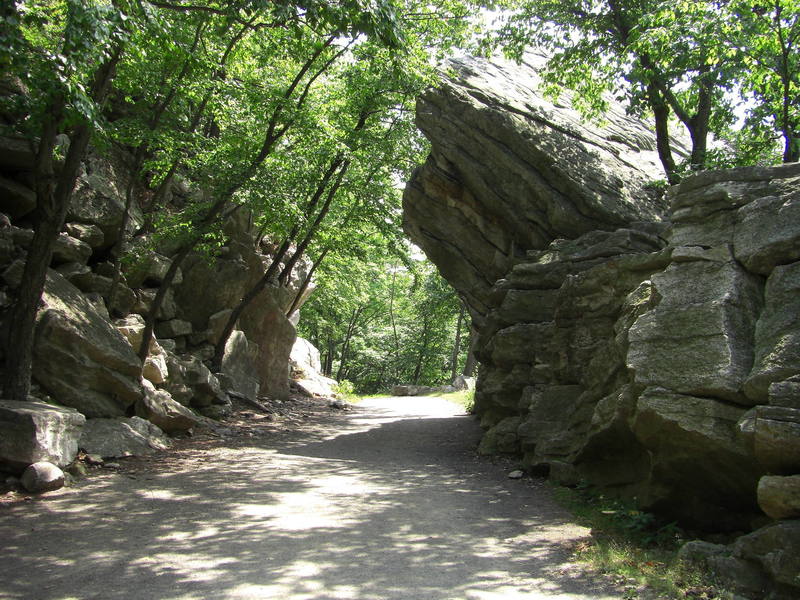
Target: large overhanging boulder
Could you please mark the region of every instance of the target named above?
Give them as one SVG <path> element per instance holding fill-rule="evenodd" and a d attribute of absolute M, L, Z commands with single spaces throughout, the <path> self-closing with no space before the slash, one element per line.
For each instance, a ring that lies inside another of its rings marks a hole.
<path fill-rule="evenodd" d="M 567 101 L 554 103 L 543 97 L 536 72 L 544 59 L 530 54 L 520 66 L 507 61 L 470 58 L 452 59 L 446 66 L 450 76 L 418 98 L 417 124 L 431 142 L 432 150 L 427 162 L 415 172 L 404 193 L 404 225 L 407 232 L 469 303 L 473 316 L 485 315 L 489 302 L 488 294 L 494 281 L 505 275 L 514 258 L 524 257 L 526 250 L 544 248 L 555 238 L 573 238 L 597 229 L 613 230 L 636 221 L 660 221 L 667 208 L 649 184 L 664 177 L 658 161 L 654 137 L 646 124 L 627 115 L 621 105 L 612 102 L 602 127 L 586 121 Z"/>

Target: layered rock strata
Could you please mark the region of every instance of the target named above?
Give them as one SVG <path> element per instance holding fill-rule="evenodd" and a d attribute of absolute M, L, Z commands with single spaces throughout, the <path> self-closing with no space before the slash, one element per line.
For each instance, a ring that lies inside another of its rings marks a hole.
<path fill-rule="evenodd" d="M 525 465 L 567 485 L 583 481 L 636 499 L 641 506 L 704 528 L 742 530 L 766 518 L 797 518 L 796 474 L 800 473 L 800 196 L 800 164 L 706 172 L 688 178 L 659 199 L 648 182 L 659 178 L 648 128 L 611 109 L 602 128 L 582 122 L 568 106 L 547 103 L 538 91 L 529 67 L 464 59 L 451 64 L 456 76 L 419 98 L 418 123 L 433 145 L 430 157 L 409 182 L 404 199 L 406 229 L 468 303 L 479 337 L 476 410 L 486 430 L 480 451 L 521 454 Z M 744 540 L 733 554 L 783 586 L 800 586 L 747 553 L 751 542 Z M 767 533 L 757 538 L 762 546 L 781 537 Z"/>

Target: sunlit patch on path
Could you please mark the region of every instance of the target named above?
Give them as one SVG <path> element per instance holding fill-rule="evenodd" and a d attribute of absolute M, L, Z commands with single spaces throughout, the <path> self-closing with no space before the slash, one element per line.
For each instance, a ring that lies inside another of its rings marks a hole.
<path fill-rule="evenodd" d="M 509 481 L 503 468 L 475 456 L 478 426 L 455 405 L 437 398 L 390 398 L 365 401 L 347 413 L 335 413 L 307 428 L 242 444 L 209 448 L 200 460 L 170 462 L 169 468 L 135 480 L 120 474 L 99 477 L 59 495 L 0 508 L 0 535 L 4 542 L 4 568 L 0 576 L 0 599 L 120 598 L 233 599 L 464 599 L 487 600 L 515 598 L 601 599 L 622 597 L 569 563 L 569 546 L 589 532 L 568 522 L 567 514 L 554 505 L 542 484 L 532 480 Z"/>

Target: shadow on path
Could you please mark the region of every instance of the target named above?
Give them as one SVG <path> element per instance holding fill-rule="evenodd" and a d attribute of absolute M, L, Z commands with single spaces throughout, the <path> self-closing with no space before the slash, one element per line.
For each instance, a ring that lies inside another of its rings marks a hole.
<path fill-rule="evenodd" d="M 621 597 L 569 564 L 566 546 L 588 533 L 572 524 L 536 480 L 510 481 L 501 468 L 474 456 L 479 430 L 471 417 L 450 415 L 431 398 L 431 417 L 418 408 L 410 413 L 400 399 L 387 399 L 359 407 L 350 414 L 331 416 L 328 428 L 318 429 L 310 442 L 301 432 L 236 448 L 214 448 L 203 460 L 173 472 L 152 473 L 136 481 L 122 475 L 108 475 L 62 494 L 0 508 L 0 537 L 3 549 L 0 598 L 17 599 L 241 599 L 496 599 L 517 598 L 600 599 Z"/>

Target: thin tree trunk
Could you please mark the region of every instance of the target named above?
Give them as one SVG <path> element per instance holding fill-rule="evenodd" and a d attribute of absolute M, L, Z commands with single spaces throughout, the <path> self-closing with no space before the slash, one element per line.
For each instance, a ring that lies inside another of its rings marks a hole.
<path fill-rule="evenodd" d="M 478 334 L 474 326 L 471 326 L 469 332 L 469 340 L 467 356 L 462 373 L 465 377 L 473 377 L 477 364 L 477 360 L 475 354 L 478 338 Z"/>
<path fill-rule="evenodd" d="M 457 326 L 455 340 L 451 357 L 451 371 L 450 382 L 452 383 L 455 379 L 457 374 L 458 362 L 460 351 L 462 329 L 462 325 L 465 315 L 465 307 L 462 300 L 460 303 L 460 308 L 457 322 Z"/>
<path fill-rule="evenodd" d="M 429 319 L 427 315 L 423 318 L 422 343 L 415 368 L 412 384 L 418 385 L 422 369 L 427 353 L 428 339 Z"/>
<path fill-rule="evenodd" d="M 331 248 L 325 248 L 321 253 L 317 260 L 313 264 L 306 276 L 295 297 L 290 307 L 286 313 L 287 318 L 291 316 L 298 308 L 303 296 L 307 290 L 312 280 L 314 274 L 317 269 L 324 260 Z"/>
<path fill-rule="evenodd" d="M 327 351 L 323 367 L 323 374 L 328 377 L 331 377 L 336 344 L 331 335 L 329 330 L 327 337 Z"/>
<path fill-rule="evenodd" d="M 358 320 L 362 312 L 364 307 L 360 307 L 354 309 L 349 322 L 345 338 L 340 356 L 340 364 L 335 378 L 337 381 L 341 381 L 345 368 L 347 356 L 349 349 L 350 343 L 355 332 Z"/>

